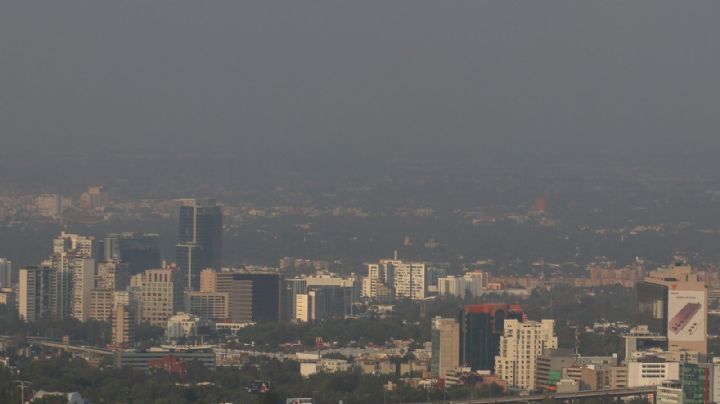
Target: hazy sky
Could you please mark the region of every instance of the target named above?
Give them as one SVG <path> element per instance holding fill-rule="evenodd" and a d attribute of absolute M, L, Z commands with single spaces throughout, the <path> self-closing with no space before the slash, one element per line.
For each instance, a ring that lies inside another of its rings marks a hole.
<path fill-rule="evenodd" d="M 720 150 L 720 1 L 393 1 L 209 1 L 84 1 L 5 1 L 0 4 L 0 135 L 2 152 L 75 151 L 83 152 L 158 151 L 273 156 L 270 152 L 314 156 L 333 153 L 350 157 L 438 151 L 437 159 L 450 158 L 457 152 L 484 155 L 491 151 L 539 151 L 558 148 L 573 152 L 695 152 Z"/>

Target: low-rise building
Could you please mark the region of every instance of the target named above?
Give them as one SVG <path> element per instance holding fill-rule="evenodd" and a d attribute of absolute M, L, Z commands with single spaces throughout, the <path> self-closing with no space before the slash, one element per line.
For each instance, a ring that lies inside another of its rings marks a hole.
<path fill-rule="evenodd" d="M 657 395 L 656 404 L 683 404 L 683 395 L 682 382 L 679 380 L 665 380 L 660 383 L 657 387 Z"/>
<path fill-rule="evenodd" d="M 663 381 L 680 379 L 680 362 L 668 361 L 662 358 L 655 356 L 645 356 L 640 358 L 630 360 L 627 364 L 628 371 L 627 374 L 627 387 L 656 386 L 660 385 Z"/>

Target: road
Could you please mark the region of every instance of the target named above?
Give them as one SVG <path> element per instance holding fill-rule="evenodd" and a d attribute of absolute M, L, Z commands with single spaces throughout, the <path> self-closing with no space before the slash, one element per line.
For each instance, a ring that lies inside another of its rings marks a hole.
<path fill-rule="evenodd" d="M 473 404 L 514 403 L 541 402 L 546 399 L 563 400 L 589 398 L 616 397 L 653 394 L 657 391 L 655 386 L 648 386 L 646 387 L 639 387 L 622 389 L 591 391 L 584 391 L 573 393 L 566 393 L 546 395 L 541 394 L 522 396 L 499 397 L 495 398 L 472 400 L 447 400 L 446 404 Z M 410 404 L 435 404 L 443 402 L 441 401 L 435 401 L 431 402 L 419 402 Z"/>

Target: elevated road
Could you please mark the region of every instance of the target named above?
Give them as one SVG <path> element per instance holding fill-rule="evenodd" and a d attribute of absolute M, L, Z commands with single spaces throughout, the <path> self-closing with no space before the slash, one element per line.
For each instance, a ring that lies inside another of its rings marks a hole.
<path fill-rule="evenodd" d="M 29 344 L 51 349 L 55 349 L 73 353 L 83 353 L 101 356 L 108 356 L 113 354 L 112 351 L 106 349 L 93 347 L 64 344 L 58 340 L 49 338 L 28 336 L 26 339 Z M 8 340 L 12 338 L 11 336 L 0 336 L 0 340 Z"/>
<path fill-rule="evenodd" d="M 588 391 L 583 391 L 572 393 L 548 394 L 549 395 L 540 394 L 524 396 L 511 396 L 472 400 L 446 400 L 445 403 L 450 404 L 466 404 L 521 403 L 542 402 L 547 399 L 562 401 L 577 400 L 588 398 L 613 398 L 644 395 L 656 393 L 656 387 L 652 386 L 608 390 Z M 431 401 L 429 402 L 420 402 L 411 404 L 438 404 L 444 401 Z"/>

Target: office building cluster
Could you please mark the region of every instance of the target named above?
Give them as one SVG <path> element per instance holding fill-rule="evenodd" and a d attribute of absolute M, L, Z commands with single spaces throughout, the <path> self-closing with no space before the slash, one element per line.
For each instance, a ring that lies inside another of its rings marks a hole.
<path fill-rule="evenodd" d="M 467 272 L 461 276 L 447 276 L 448 265 L 444 264 L 420 262 L 412 262 L 400 260 L 396 256 L 392 259 L 382 259 L 375 263 L 367 264 L 367 276 L 362 279 L 362 295 L 377 303 L 390 303 L 397 299 L 422 300 L 436 295 L 453 296 L 461 298 L 467 296 L 480 296 L 490 285 L 488 273 L 481 271 L 473 271 Z"/>
<path fill-rule="evenodd" d="M 554 320 L 530 321 L 520 306 L 504 304 L 466 305 L 456 318 L 434 318 L 432 325 L 432 354 L 431 371 L 433 376 L 444 379 L 449 375 L 461 371 L 469 371 L 484 375 L 494 374 L 506 382 L 509 388 L 530 391 L 535 390 L 535 374 L 537 359 L 545 350 L 557 348 L 557 337 L 554 332 Z"/>
<path fill-rule="evenodd" d="M 133 272 L 160 266 L 159 237 L 155 234 L 126 233 L 109 235 L 103 239 L 62 232 L 53 242 L 51 255 L 39 265 L 20 268 L 18 272 L 17 293 L 17 306 L 20 319 L 29 322 L 74 318 L 80 321 L 95 320 L 113 322 L 113 341 L 119 345 L 132 344 L 135 320 L 135 300 L 131 299 L 130 287 Z"/>
<path fill-rule="evenodd" d="M 720 358 L 710 358 L 707 348 L 708 298 L 706 285 L 687 264 L 678 263 L 672 266 L 649 272 L 645 278 L 636 284 L 637 298 L 637 325 L 623 335 L 624 349 L 611 356 L 582 356 L 577 349 L 560 349 L 554 331 L 554 320 L 529 321 L 519 306 L 503 304 L 468 305 L 454 318 L 435 318 L 432 323 L 432 351 L 431 374 L 451 384 L 459 374 L 473 373 L 497 378 L 504 387 L 510 390 L 531 392 L 566 393 L 587 390 L 612 390 L 640 387 L 656 387 L 657 403 L 698 403 L 717 402 L 720 398 Z"/>
<path fill-rule="evenodd" d="M 18 271 L 17 305 L 20 318 L 27 322 L 73 318 L 82 321 L 95 320 L 113 323 L 113 345 L 119 347 L 133 346 L 134 330 L 141 323 L 165 328 L 168 340 L 200 336 L 207 329 L 236 330 L 251 323 L 287 321 L 307 322 L 354 315 L 354 305 L 361 297 L 360 283 L 355 276 L 341 277 L 324 271 L 311 276 L 285 278 L 277 270 L 265 268 L 227 268 L 222 266 L 222 208 L 210 200 L 183 199 L 179 201 L 179 230 L 175 264 L 161 263 L 159 236 L 155 234 L 131 233 L 113 233 L 101 239 L 63 232 L 53 242 L 51 255 L 39 265 L 22 268 Z M 0 296 L 12 299 L 12 269 L 9 260 L 0 259 Z"/>

